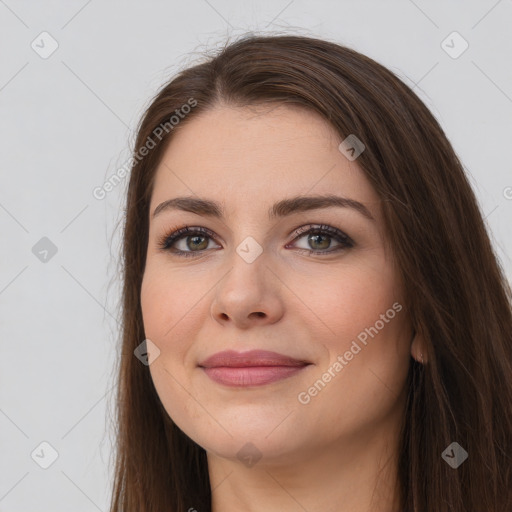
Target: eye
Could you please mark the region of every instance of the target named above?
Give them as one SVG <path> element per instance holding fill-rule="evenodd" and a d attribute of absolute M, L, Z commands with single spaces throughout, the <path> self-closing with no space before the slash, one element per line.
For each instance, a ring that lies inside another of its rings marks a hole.
<path fill-rule="evenodd" d="M 207 229 L 202 227 L 196 227 L 192 228 L 186 226 L 178 229 L 174 228 L 160 238 L 158 242 L 158 246 L 160 250 L 168 252 L 180 257 L 194 257 L 200 255 L 209 248 L 209 241 L 214 239 L 214 233 Z M 312 255 L 329 254 L 353 247 L 354 243 L 348 236 L 339 229 L 326 225 L 314 226 L 316 225 L 306 225 L 294 231 L 296 236 L 293 242 L 307 237 L 306 243 L 312 249 L 299 247 L 299 251 Z M 337 247 L 331 248 L 332 244 L 332 239 L 339 243 Z"/>
<path fill-rule="evenodd" d="M 354 246 L 354 242 L 344 233 L 340 230 L 331 226 L 325 225 L 316 226 L 314 225 L 308 225 L 300 228 L 295 231 L 296 239 L 295 237 L 294 242 L 301 239 L 306 238 L 305 243 L 312 249 L 306 248 L 301 248 L 301 252 L 303 251 L 308 254 L 318 255 L 321 254 L 328 254 L 340 251 Z M 339 245 L 333 249 L 329 249 L 332 245 L 333 238 Z"/>
<path fill-rule="evenodd" d="M 174 228 L 170 230 L 170 234 L 166 234 L 159 240 L 158 245 L 161 250 L 170 252 L 178 256 L 193 257 L 207 249 L 209 244 L 208 239 L 212 239 L 214 236 L 213 232 L 203 227 L 191 228 L 188 226 L 178 229 Z M 178 242 L 183 242 L 181 248 L 176 248 L 172 247 Z M 192 250 L 186 250 L 186 248 L 190 249 Z"/>

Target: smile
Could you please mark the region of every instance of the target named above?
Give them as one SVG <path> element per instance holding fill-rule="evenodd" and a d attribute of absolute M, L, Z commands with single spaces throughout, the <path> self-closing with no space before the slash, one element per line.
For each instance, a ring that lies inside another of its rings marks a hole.
<path fill-rule="evenodd" d="M 199 366 L 211 380 L 220 384 L 233 387 L 244 387 L 259 386 L 282 380 L 297 374 L 312 363 L 273 352 L 258 350 L 254 350 L 243 353 L 232 351 L 226 351 L 218 353 L 202 362 Z"/>

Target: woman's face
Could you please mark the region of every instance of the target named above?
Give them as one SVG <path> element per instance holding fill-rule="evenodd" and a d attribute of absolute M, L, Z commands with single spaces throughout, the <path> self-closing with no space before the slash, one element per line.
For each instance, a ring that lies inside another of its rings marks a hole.
<path fill-rule="evenodd" d="M 262 462 L 298 461 L 321 449 L 364 444 L 386 432 L 395 432 L 403 414 L 404 386 L 409 364 L 411 332 L 402 299 L 402 289 L 393 266 L 392 254 L 385 250 L 385 235 L 378 197 L 351 154 L 337 148 L 342 140 L 320 116 L 302 109 L 283 106 L 272 109 L 219 106 L 196 117 L 176 132 L 157 170 L 150 208 L 150 231 L 141 295 L 145 335 L 160 351 L 149 367 L 157 392 L 171 419 L 193 440 L 216 456 L 243 460 L 263 456 Z M 161 247 L 160 243 L 176 229 L 188 226 L 190 231 Z M 326 196 L 346 198 L 337 204 L 318 201 Z M 183 197 L 191 199 L 163 207 L 158 205 Z M 207 358 L 224 351 L 233 351 L 212 361 Z M 308 196 L 315 200 L 293 200 Z"/>

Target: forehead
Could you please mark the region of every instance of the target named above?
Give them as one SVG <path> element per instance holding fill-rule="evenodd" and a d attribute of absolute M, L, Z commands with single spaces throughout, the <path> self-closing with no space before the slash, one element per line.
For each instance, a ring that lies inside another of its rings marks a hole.
<path fill-rule="evenodd" d="M 378 202 L 378 197 L 355 160 L 351 162 L 337 149 L 342 139 L 330 124 L 318 114 L 300 107 L 279 105 L 246 107 L 218 106 L 191 119 L 174 133 L 156 172 L 151 207 L 172 197 L 186 195 L 196 195 L 224 201 L 228 213 L 242 209 L 263 207 L 266 215 L 268 205 L 280 199 L 301 194 L 340 194 L 365 203 Z"/>

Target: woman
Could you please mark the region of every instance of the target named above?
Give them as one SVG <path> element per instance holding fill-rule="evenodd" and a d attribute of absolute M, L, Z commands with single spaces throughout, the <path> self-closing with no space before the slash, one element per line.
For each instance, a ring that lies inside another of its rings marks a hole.
<path fill-rule="evenodd" d="M 229 45 L 207 61 L 183 71 L 160 91 L 145 113 L 139 128 L 128 189 L 124 235 L 123 344 L 119 372 L 118 431 L 115 484 L 111 511 L 368 511 L 512 511 L 512 327 L 511 292 L 492 248 L 477 203 L 460 162 L 438 123 L 417 96 L 386 68 L 358 52 L 327 41 L 297 36 L 250 36 Z"/>

